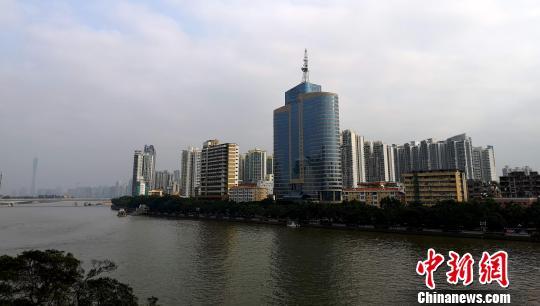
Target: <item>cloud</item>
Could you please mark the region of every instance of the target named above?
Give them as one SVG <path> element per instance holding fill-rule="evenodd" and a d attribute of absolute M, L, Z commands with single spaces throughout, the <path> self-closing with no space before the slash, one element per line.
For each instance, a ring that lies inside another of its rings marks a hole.
<path fill-rule="evenodd" d="M 212 138 L 239 143 L 243 152 L 255 146 L 272 150 L 272 110 L 283 104 L 283 92 L 300 81 L 300 68 L 303 48 L 308 47 L 310 55 L 311 80 L 340 95 L 341 127 L 353 129 L 369 138 L 395 143 L 432 137 L 441 138 L 468 131 L 476 145 L 495 144 L 498 167 L 506 164 L 540 166 L 536 158 L 540 149 L 532 140 L 539 137 L 540 125 L 534 116 L 538 113 L 540 10 L 534 1 L 507 2 L 503 1 L 336 1 L 188 1 L 167 0 L 148 3 L 134 1 L 97 1 L 77 3 L 61 1 L 51 3 L 0 1 L 0 137 L 3 150 L 0 168 L 5 174 L 6 190 L 29 185 L 32 157 L 40 156 L 40 187 L 108 184 L 130 177 L 132 151 L 150 142 L 157 147 L 159 169 L 178 169 L 180 150 L 188 146 L 200 146 L 204 140 Z"/>

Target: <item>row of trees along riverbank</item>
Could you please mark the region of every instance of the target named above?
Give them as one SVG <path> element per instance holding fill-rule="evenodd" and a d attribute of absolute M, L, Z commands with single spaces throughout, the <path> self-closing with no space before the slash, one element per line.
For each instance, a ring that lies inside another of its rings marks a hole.
<path fill-rule="evenodd" d="M 358 202 L 345 202 L 341 204 L 320 204 L 308 203 L 302 204 L 287 202 L 276 202 L 268 200 L 257 202 L 237 203 L 225 201 L 210 201 L 191 198 L 182 198 L 174 196 L 155 197 L 145 196 L 116 198 L 112 200 L 113 208 L 123 208 L 129 211 L 135 209 L 141 204 L 147 205 L 150 213 L 165 213 L 172 214 L 225 216 L 229 217 L 291 219 L 307 222 L 315 219 L 351 225 L 372 225 L 379 228 L 399 226 L 415 229 L 424 228 L 450 230 L 479 230 L 481 222 L 485 222 L 488 231 L 500 232 L 507 228 L 540 228 L 540 203 L 538 202 L 529 207 L 525 207 L 515 204 L 510 204 L 502 206 L 489 199 L 459 203 L 452 201 L 445 201 L 433 206 L 405 205 L 394 199 L 383 199 L 381 208 Z"/>
<path fill-rule="evenodd" d="M 57 250 L 27 250 L 16 256 L 0 255 L 0 305 L 71 305 L 75 306 L 112 305 L 134 306 L 139 305 L 137 297 L 133 294 L 133 290 L 130 286 L 110 277 L 103 276 L 103 274 L 109 273 L 115 270 L 117 266 L 111 260 L 91 261 L 91 268 L 86 273 L 82 266 L 82 262 L 69 253 Z M 158 298 L 150 297 L 145 305 L 157 305 Z"/>

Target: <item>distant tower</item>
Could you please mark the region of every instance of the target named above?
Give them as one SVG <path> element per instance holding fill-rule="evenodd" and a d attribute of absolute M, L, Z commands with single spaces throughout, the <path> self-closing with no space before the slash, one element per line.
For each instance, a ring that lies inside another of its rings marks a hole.
<path fill-rule="evenodd" d="M 4 173 L 0 172 L 0 190 L 1 192 L 2 182 L 2 178 L 3 174 Z"/>
<path fill-rule="evenodd" d="M 156 151 L 153 145 L 145 145 L 143 153 L 143 176 L 145 181 L 147 185 L 146 188 L 150 190 L 155 188 L 155 173 L 156 155 Z"/>
<path fill-rule="evenodd" d="M 31 191 L 30 189 L 31 196 L 35 196 L 36 190 L 35 192 L 36 186 L 36 178 L 38 163 L 38 158 L 34 158 L 33 161 L 33 174 L 32 178 Z"/>
<path fill-rule="evenodd" d="M 309 82 L 309 77 L 308 60 L 307 49 L 305 49 L 303 63 L 301 70 L 303 73 L 302 82 L 304 83 Z"/>

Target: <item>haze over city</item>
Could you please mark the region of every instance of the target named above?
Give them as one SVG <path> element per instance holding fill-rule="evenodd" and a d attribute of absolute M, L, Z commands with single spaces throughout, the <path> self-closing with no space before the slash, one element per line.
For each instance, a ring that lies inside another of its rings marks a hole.
<path fill-rule="evenodd" d="M 39 157 L 38 188 L 46 188 L 112 184 L 130 178 L 133 150 L 152 143 L 157 150 L 157 169 L 179 169 L 180 150 L 214 138 L 239 144 L 242 152 L 255 147 L 272 151 L 272 111 L 284 103 L 283 92 L 301 81 L 301 67 L 304 47 L 310 52 L 310 80 L 339 95 L 341 129 L 352 129 L 370 139 L 399 144 L 432 137 L 442 139 L 466 132 L 477 146 L 494 145 L 498 172 L 504 165 L 540 167 L 539 121 L 540 11 L 533 1 L 474 1 L 429 2 L 419 1 L 339 1 L 334 3 L 299 1 L 239 1 L 217 2 L 183 1 L 155 1 L 150 4 L 139 1 L 47 2 L 2 0 L 0 4 L 0 133 L 1 147 L 0 170 L 5 175 L 1 193 L 31 185 L 33 157 Z"/>

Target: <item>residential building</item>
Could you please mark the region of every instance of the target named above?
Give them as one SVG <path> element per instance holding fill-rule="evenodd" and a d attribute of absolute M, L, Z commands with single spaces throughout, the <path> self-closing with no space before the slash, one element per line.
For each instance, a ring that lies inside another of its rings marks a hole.
<path fill-rule="evenodd" d="M 508 173 L 514 172 L 521 171 L 525 173 L 525 175 L 529 175 L 531 171 L 533 171 L 531 167 L 527 166 L 519 167 L 512 168 L 507 165 L 502 169 L 503 176 L 507 176 L 510 174 Z"/>
<path fill-rule="evenodd" d="M 273 195 L 274 179 L 273 174 L 267 174 L 265 180 L 259 181 L 256 183 L 258 187 L 262 187 L 267 189 L 268 196 L 269 195 Z"/>
<path fill-rule="evenodd" d="M 178 194 L 179 190 L 179 188 L 178 184 L 174 179 L 174 175 L 165 169 L 164 171 L 156 171 L 155 174 L 155 184 L 154 182 L 155 187 L 154 190 L 161 190 L 166 194 Z"/>
<path fill-rule="evenodd" d="M 181 161 L 181 165 L 180 178 L 181 184 L 180 188 L 181 196 L 186 197 L 196 197 L 198 189 L 200 185 L 201 151 L 197 148 L 190 147 L 186 150 L 182 151 Z"/>
<path fill-rule="evenodd" d="M 529 169 L 526 171 L 519 169 L 515 169 L 510 171 L 504 171 L 508 174 L 500 177 L 500 186 L 502 197 L 507 198 L 525 198 L 540 197 L 540 176 L 537 171 L 532 171 Z"/>
<path fill-rule="evenodd" d="M 246 154 L 239 154 L 239 173 L 238 178 L 239 183 L 243 183 L 246 179 L 246 166 L 245 168 L 246 160 Z"/>
<path fill-rule="evenodd" d="M 469 199 L 474 199 L 497 198 L 501 198 L 501 192 L 499 187 L 497 183 L 493 181 L 485 182 L 481 180 L 467 180 L 467 184 L 468 196 Z"/>
<path fill-rule="evenodd" d="M 239 203 L 244 202 L 255 202 L 265 200 L 268 196 L 268 192 L 266 188 L 258 186 L 255 184 L 239 184 L 241 185 L 231 187 L 229 196 L 229 200 Z"/>
<path fill-rule="evenodd" d="M 145 189 L 153 189 L 155 184 L 155 171 L 156 157 L 156 153 L 155 149 L 153 145 L 145 145 L 143 152 L 143 167 L 142 174 L 147 185 Z"/>
<path fill-rule="evenodd" d="M 366 180 L 367 182 L 371 182 L 390 181 L 390 170 L 395 168 L 389 164 L 393 163 L 393 155 L 391 160 L 388 155 L 388 145 L 380 141 L 364 141 L 364 152 L 366 167 L 365 166 Z"/>
<path fill-rule="evenodd" d="M 181 185 L 181 177 L 180 170 L 174 170 L 173 174 L 173 178 L 174 182 L 176 182 L 180 187 Z"/>
<path fill-rule="evenodd" d="M 342 166 L 343 188 L 356 188 L 359 183 L 366 182 L 366 172 L 364 148 L 364 137 L 350 130 L 344 130 L 341 134 L 341 154 Z"/>
<path fill-rule="evenodd" d="M 139 150 L 135 150 L 134 155 L 133 169 L 132 182 L 132 196 L 144 195 L 146 188 L 141 186 L 146 186 L 146 181 L 144 180 L 143 171 L 143 153 Z"/>
<path fill-rule="evenodd" d="M 267 155 L 267 160 L 266 164 L 267 166 L 267 171 L 266 169 L 267 174 L 273 174 L 273 156 L 269 155 L 268 157 Z"/>
<path fill-rule="evenodd" d="M 265 180 L 266 176 L 267 164 L 266 166 L 267 158 L 266 151 L 258 149 L 254 149 L 248 151 L 245 156 L 244 169 L 244 174 L 243 183 L 255 183 Z"/>
<path fill-rule="evenodd" d="M 467 179 L 474 179 L 474 175 L 472 157 L 472 139 L 465 134 L 460 134 L 447 139 L 446 141 L 447 155 L 447 169 L 458 169 L 464 172 Z"/>
<path fill-rule="evenodd" d="M 218 140 L 209 140 L 204 143 L 201 155 L 201 166 L 200 193 L 198 197 L 210 199 L 227 199 L 231 187 L 238 185 L 239 150 L 238 144 L 230 143 L 226 143 L 220 144 Z"/>
<path fill-rule="evenodd" d="M 363 183 L 359 184 L 357 188 L 345 188 L 343 191 L 343 201 L 357 201 L 366 203 L 367 205 L 371 205 L 381 207 L 381 201 L 386 198 L 392 198 L 404 202 L 405 198 L 405 194 L 403 188 L 394 183 L 376 182 L 372 183 Z"/>
<path fill-rule="evenodd" d="M 477 180 L 488 183 L 488 182 L 499 181 L 496 173 L 494 151 L 492 146 L 487 146 L 486 148 L 478 147 L 473 147 L 473 175 L 475 180 Z"/>
<path fill-rule="evenodd" d="M 285 199 L 320 202 L 335 203 L 341 202 L 342 184 L 338 95 L 330 92 L 323 92 L 320 85 L 309 82 L 307 51 L 304 56 L 303 75 L 302 82 L 285 93 L 285 105 L 274 110 L 274 192 L 278 200 Z"/>
<path fill-rule="evenodd" d="M 418 171 L 458 169 L 465 172 L 467 179 L 474 179 L 486 181 L 497 180 L 496 175 L 494 151 L 492 146 L 474 148 L 470 137 L 465 134 L 461 134 L 449 138 L 443 141 L 437 141 L 431 138 L 419 142 L 413 141 L 397 147 L 394 150 L 394 169 L 395 179 L 399 181 L 402 174 Z"/>
<path fill-rule="evenodd" d="M 498 178 L 496 168 L 494 150 L 493 146 L 489 145 L 484 149 L 482 151 L 482 159 L 481 157 L 482 165 L 482 180 L 486 182 L 489 182 L 498 181 Z"/>
<path fill-rule="evenodd" d="M 170 174 L 167 170 L 163 170 L 165 171 L 156 171 L 155 174 L 154 189 L 166 190 L 169 185 L 169 182 L 172 178 Z"/>
<path fill-rule="evenodd" d="M 445 200 L 453 200 L 457 202 L 462 202 L 467 201 L 468 197 L 466 178 L 465 172 L 459 170 L 432 170 L 428 171 L 422 171 L 402 174 L 402 178 L 405 189 L 407 203 L 417 203 L 425 205 L 432 205 Z"/>
<path fill-rule="evenodd" d="M 164 193 L 162 189 L 152 189 L 154 190 L 150 190 L 148 193 L 149 196 L 163 197 Z"/>

